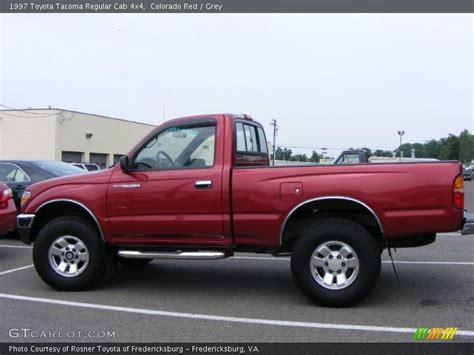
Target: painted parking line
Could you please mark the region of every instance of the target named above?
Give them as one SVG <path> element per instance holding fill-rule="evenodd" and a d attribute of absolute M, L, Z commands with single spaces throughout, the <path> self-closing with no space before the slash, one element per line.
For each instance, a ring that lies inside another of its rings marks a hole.
<path fill-rule="evenodd" d="M 28 249 L 32 249 L 32 246 L 13 245 L 0 245 L 0 248 L 13 248 Z"/>
<path fill-rule="evenodd" d="M 0 299 L 4 299 L 57 305 L 90 309 L 148 315 L 189 319 L 226 322 L 246 324 L 292 327 L 300 328 L 327 329 L 349 331 L 389 332 L 394 333 L 408 333 L 413 334 L 417 328 L 381 326 L 345 324 L 304 322 L 270 319 L 250 318 L 225 316 L 191 313 L 176 312 L 148 309 L 124 307 L 100 304 L 86 303 L 43 298 L 0 293 Z M 474 337 L 474 331 L 466 330 L 458 330 L 456 335 Z"/>
<path fill-rule="evenodd" d="M 457 262 L 437 261 L 394 261 L 395 264 L 416 264 L 439 265 L 459 265 L 474 266 L 474 262 Z M 286 261 L 290 261 L 290 258 L 284 257 L 261 257 L 241 256 L 233 256 L 232 259 L 238 259 L 261 260 L 267 260 Z M 390 264 L 392 261 L 382 261 L 382 263 Z"/>
<path fill-rule="evenodd" d="M 473 266 L 474 262 L 457 262 L 435 261 L 393 261 L 397 264 L 412 264 L 443 265 L 466 265 Z M 285 261 L 289 261 L 291 258 L 283 257 L 262 257 L 240 256 L 233 256 L 232 259 L 238 259 L 261 260 L 270 260 Z M 30 249 L 33 247 L 28 246 L 4 245 L 0 245 L 0 248 L 21 248 Z M 389 261 L 382 261 L 382 263 L 392 263 Z"/>
<path fill-rule="evenodd" d="M 4 271 L 0 272 L 0 276 L 15 272 L 23 270 L 28 269 L 34 266 L 35 265 L 28 265 L 26 266 L 25 266 L 17 268 Z"/>
<path fill-rule="evenodd" d="M 454 262 L 434 261 L 394 261 L 395 264 L 419 264 L 424 265 L 422 264 L 429 265 L 466 265 L 473 266 L 474 262 Z M 382 263 L 386 263 L 390 265 L 391 261 L 382 261 Z"/>

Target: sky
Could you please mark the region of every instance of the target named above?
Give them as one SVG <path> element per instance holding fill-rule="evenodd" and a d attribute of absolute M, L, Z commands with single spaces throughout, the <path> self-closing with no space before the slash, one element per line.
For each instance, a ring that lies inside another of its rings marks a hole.
<path fill-rule="evenodd" d="M 457 133 L 464 129 L 474 130 L 474 14 L 196 14 L 100 14 L 96 15 L 80 14 L 1 14 L 0 19 L 0 104 L 18 108 L 42 108 L 50 106 L 155 124 L 167 119 L 189 115 L 212 113 L 247 113 L 264 125 L 269 141 L 271 137 L 270 119 L 277 119 L 279 126 L 277 144 L 289 147 L 327 147 L 332 157 L 341 149 L 353 147 L 394 150 L 399 144 L 398 130 L 405 130 L 403 142 L 420 142 Z M 310 153 L 307 149 L 293 148 L 297 152 Z"/>

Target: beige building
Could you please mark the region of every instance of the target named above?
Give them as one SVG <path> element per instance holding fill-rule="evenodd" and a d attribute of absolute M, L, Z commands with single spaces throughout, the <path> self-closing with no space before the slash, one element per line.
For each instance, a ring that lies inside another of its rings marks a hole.
<path fill-rule="evenodd" d="M 30 109 L 26 110 L 0 110 L 0 159 L 36 159 L 55 160 L 69 162 L 93 162 L 98 164 L 103 168 L 113 164 L 123 155 L 127 153 L 134 145 L 152 130 L 155 126 L 147 124 L 92 114 L 58 109 Z"/>

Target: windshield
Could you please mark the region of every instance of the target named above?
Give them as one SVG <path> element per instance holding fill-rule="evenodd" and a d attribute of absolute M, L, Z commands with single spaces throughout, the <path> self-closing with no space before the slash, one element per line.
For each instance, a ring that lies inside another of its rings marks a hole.
<path fill-rule="evenodd" d="M 53 161 L 38 161 L 33 164 L 38 168 L 49 173 L 54 176 L 58 177 L 68 175 L 83 173 L 86 171 L 73 165 L 61 162 Z"/>

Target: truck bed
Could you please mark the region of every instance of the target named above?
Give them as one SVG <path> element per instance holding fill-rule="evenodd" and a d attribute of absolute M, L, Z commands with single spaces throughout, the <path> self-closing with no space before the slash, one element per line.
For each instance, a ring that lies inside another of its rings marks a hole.
<path fill-rule="evenodd" d="M 462 173 L 458 162 L 391 163 L 344 165 L 295 166 L 234 168 L 232 179 L 232 197 L 233 225 L 236 244 L 262 244 L 269 241 L 273 245 L 279 245 L 283 224 L 289 212 L 306 201 L 323 198 L 337 197 L 357 200 L 373 210 L 379 219 L 384 232 L 388 238 L 398 238 L 411 235 L 451 231 L 458 229 L 462 222 L 463 211 L 454 209 L 452 188 L 455 177 Z"/>

